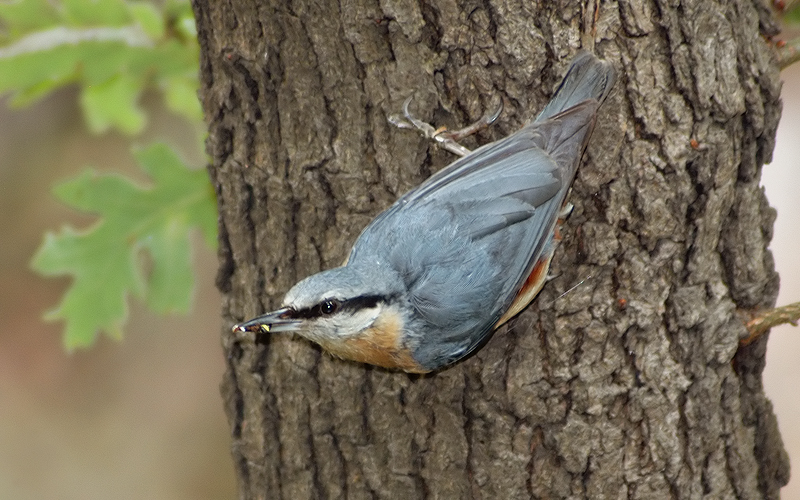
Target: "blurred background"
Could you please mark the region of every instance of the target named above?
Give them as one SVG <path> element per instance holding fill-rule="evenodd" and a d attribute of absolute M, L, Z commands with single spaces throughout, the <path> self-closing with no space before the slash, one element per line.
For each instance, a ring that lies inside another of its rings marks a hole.
<path fill-rule="evenodd" d="M 41 313 L 57 305 L 69 279 L 44 279 L 29 270 L 29 262 L 45 231 L 55 231 L 65 224 L 83 228 L 94 221 L 63 206 L 50 194 L 52 186 L 90 166 L 118 171 L 147 183 L 127 152 L 127 139 L 112 133 L 97 137 L 87 135 L 75 92 L 59 91 L 29 109 L 11 110 L 0 100 L 0 304 L 0 499 L 231 499 L 237 497 L 229 452 L 229 433 L 218 390 L 224 366 L 220 344 L 219 297 L 213 285 L 217 258 L 196 237 L 194 258 L 198 272 L 193 311 L 189 316 L 157 317 L 133 299 L 125 338 L 119 343 L 103 337 L 93 349 L 66 354 L 61 345 L 61 325 L 41 322 Z M 800 206 L 797 190 L 800 180 L 800 63 L 783 72 L 783 115 L 773 163 L 764 168 L 763 184 L 778 215 L 772 248 L 782 280 L 779 305 L 800 301 Z M 800 456 L 800 361 L 800 329 L 783 327 L 772 330 L 764 383 L 776 410 L 786 446 L 793 458 Z M 184 121 L 165 114 L 154 96 L 144 98 L 151 122 L 138 144 L 145 145 L 166 136 L 190 164 L 202 167 L 205 160 L 196 153 L 195 134 Z M 800 480 L 796 479 L 783 491 L 784 498 L 800 498 Z"/>
<path fill-rule="evenodd" d="M 772 163 L 763 167 L 762 182 L 771 205 L 778 211 L 771 248 L 782 281 L 777 305 L 781 306 L 800 301 L 800 197 L 797 190 L 800 185 L 800 63 L 796 63 L 781 73 L 783 84 L 782 94 L 783 110 Z M 792 463 L 792 478 L 789 484 L 781 490 L 784 499 L 800 499 L 800 327 L 785 325 L 774 329 L 770 332 L 764 381 L 767 395 L 773 403 L 784 442 Z"/>
<path fill-rule="evenodd" d="M 0 356 L 0 499 L 236 499 L 236 491 L 229 449 L 229 432 L 218 388 L 225 367 L 220 343 L 220 298 L 213 284 L 218 262 L 213 251 L 205 246 L 198 232 L 193 243 L 196 282 L 192 313 L 186 316 L 157 317 L 134 298 L 123 340 L 118 342 L 102 335 L 95 347 L 66 354 L 61 343 L 63 323 L 44 323 L 41 314 L 57 305 L 70 279 L 45 279 L 30 271 L 29 262 L 45 231 L 57 231 L 65 223 L 82 229 L 95 221 L 64 206 L 51 195 L 52 186 L 90 167 L 123 173 L 146 185 L 150 184 L 129 153 L 129 139 L 113 132 L 98 136 L 88 135 L 75 88 L 59 91 L 32 107 L 9 111 L 6 100 L 0 101 Z M 159 96 L 145 94 L 144 105 L 150 120 L 147 130 L 135 140 L 141 147 L 166 138 L 188 164 L 204 168 L 197 137 L 186 121 L 165 112 Z"/>

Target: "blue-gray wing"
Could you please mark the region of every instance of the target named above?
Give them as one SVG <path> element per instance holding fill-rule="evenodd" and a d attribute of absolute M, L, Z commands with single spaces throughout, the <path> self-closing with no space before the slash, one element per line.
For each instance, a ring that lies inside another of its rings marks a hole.
<path fill-rule="evenodd" d="M 415 211 L 446 212 L 449 218 L 440 222 L 458 229 L 459 234 L 491 255 L 493 261 L 503 268 L 505 285 L 499 298 L 498 309 L 507 306 L 550 241 L 557 218 L 573 179 L 583 150 L 594 122 L 598 102 L 590 99 L 548 120 L 531 123 L 513 135 L 479 149 L 454 163 L 399 199 L 389 212 Z M 396 215 L 386 214 L 394 219 Z"/>

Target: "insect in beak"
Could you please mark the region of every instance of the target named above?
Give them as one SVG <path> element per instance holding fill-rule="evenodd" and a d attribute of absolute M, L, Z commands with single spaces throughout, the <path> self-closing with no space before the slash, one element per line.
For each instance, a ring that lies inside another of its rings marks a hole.
<path fill-rule="evenodd" d="M 296 331 L 302 322 L 301 320 L 292 318 L 293 308 L 285 307 L 255 318 L 246 322 L 235 325 L 232 329 L 234 333 L 240 333 L 247 332 L 268 334 L 273 333 Z"/>

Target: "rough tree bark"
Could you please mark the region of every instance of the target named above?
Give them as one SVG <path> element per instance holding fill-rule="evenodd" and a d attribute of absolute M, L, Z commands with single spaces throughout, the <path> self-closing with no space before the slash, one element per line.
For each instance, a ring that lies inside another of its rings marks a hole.
<path fill-rule="evenodd" d="M 736 349 L 745 332 L 737 311 L 772 306 L 779 286 L 768 247 L 774 216 L 759 185 L 761 167 L 770 157 L 780 112 L 778 68 L 765 37 L 776 30 L 761 0 L 545 2 L 425 0 L 194 0 L 202 52 L 202 99 L 209 127 L 207 146 L 220 209 L 220 270 L 217 282 L 225 297 L 223 345 L 229 365 L 221 388 L 232 431 L 232 449 L 242 498 L 776 498 L 788 478 L 788 461 L 761 380 L 766 340 Z M 305 341 L 280 335 L 261 343 L 236 342 L 226 326 L 278 306 L 282 294 L 302 276 L 339 264 L 364 225 L 398 196 L 453 159 L 412 132 L 395 129 L 386 122 L 410 94 L 418 116 L 438 125 L 460 126 L 476 119 L 501 95 L 507 104 L 500 122 L 467 146 L 508 135 L 540 109 L 581 45 L 616 65 L 619 81 L 604 108 L 570 198 L 574 206 L 551 270 L 555 275 L 535 303 L 503 329 L 477 355 L 443 372 L 419 378 L 333 359 Z"/>

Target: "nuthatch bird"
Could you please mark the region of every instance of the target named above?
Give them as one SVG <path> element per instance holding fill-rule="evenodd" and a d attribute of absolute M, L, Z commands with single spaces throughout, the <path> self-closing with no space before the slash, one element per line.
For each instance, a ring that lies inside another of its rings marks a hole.
<path fill-rule="evenodd" d="M 318 344 L 337 357 L 415 373 L 425 373 L 446 367 L 478 349 L 493 331 L 524 309 L 539 292 L 545 281 L 558 237 L 559 217 L 585 147 L 593 129 L 598 109 L 612 88 L 616 75 L 611 65 L 584 51 L 575 58 L 552 99 L 536 119 L 514 134 L 481 147 L 452 163 L 406 194 L 378 216 L 361 232 L 345 265 L 307 277 L 288 291 L 281 308 L 233 327 L 234 333 L 265 333 L 294 332 Z"/>

